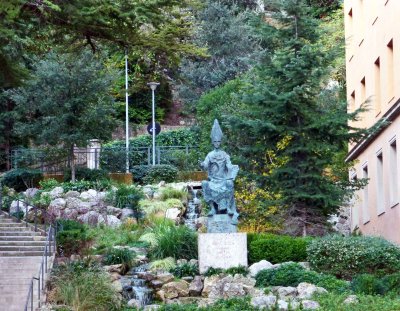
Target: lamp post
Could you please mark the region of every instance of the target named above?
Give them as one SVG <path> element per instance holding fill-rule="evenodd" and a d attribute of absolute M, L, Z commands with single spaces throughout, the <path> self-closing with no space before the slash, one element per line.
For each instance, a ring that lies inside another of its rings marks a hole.
<path fill-rule="evenodd" d="M 155 91 L 157 87 L 160 83 L 156 82 L 151 82 L 147 84 L 150 87 L 152 91 L 152 165 L 155 166 L 155 139 L 156 135 L 155 118 Z"/>
<path fill-rule="evenodd" d="M 126 111 L 126 173 L 129 173 L 129 123 L 128 104 L 128 58 L 127 51 L 125 51 L 125 97 L 126 101 L 125 105 Z"/>

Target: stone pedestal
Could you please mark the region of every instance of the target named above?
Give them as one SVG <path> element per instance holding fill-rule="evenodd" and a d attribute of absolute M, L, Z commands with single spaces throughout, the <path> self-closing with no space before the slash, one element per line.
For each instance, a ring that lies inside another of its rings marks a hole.
<path fill-rule="evenodd" d="M 208 217 L 207 228 L 207 233 L 235 233 L 237 232 L 237 228 L 236 226 L 231 224 L 232 221 L 232 217 L 227 214 L 217 214 L 210 217 Z"/>
<path fill-rule="evenodd" d="M 205 233 L 203 234 L 199 234 L 198 242 L 199 262 L 199 267 L 200 273 L 205 273 L 209 267 L 225 269 L 240 266 L 248 266 L 247 255 L 247 233 Z"/>

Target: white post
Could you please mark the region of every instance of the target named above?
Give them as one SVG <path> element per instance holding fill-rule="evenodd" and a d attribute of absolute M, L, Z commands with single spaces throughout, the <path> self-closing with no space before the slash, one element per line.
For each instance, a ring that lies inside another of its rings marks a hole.
<path fill-rule="evenodd" d="M 127 51 L 125 51 L 125 77 L 126 101 L 126 147 L 126 173 L 129 173 L 129 122 L 128 103 L 128 58 Z"/>
<path fill-rule="evenodd" d="M 155 82 L 151 82 L 147 84 L 150 86 L 150 87 L 152 91 L 152 165 L 155 166 L 155 162 L 156 157 L 155 150 L 156 150 L 155 145 L 156 132 L 155 121 L 155 91 L 159 83 Z"/>

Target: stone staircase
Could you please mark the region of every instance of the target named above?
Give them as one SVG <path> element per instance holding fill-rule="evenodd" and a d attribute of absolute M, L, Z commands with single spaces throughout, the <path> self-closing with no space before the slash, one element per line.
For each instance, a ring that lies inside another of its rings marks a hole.
<path fill-rule="evenodd" d="M 23 311 L 24 309 L 32 277 L 38 277 L 39 270 L 45 246 L 46 237 L 35 231 L 30 227 L 26 227 L 25 223 L 17 222 L 12 218 L 0 212 L 0 311 Z M 38 282 L 34 281 L 34 297 L 35 307 L 37 303 Z"/>

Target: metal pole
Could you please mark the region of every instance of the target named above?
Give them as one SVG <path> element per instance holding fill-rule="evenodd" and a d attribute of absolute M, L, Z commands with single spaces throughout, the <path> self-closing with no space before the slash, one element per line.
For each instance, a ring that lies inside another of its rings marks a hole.
<path fill-rule="evenodd" d="M 126 100 L 126 145 L 126 173 L 129 173 L 129 126 L 128 101 L 128 58 L 127 51 L 125 51 L 125 86 L 126 92 L 125 96 Z"/>
<path fill-rule="evenodd" d="M 155 164 L 156 155 L 155 152 L 156 152 L 155 147 L 155 139 L 156 135 L 155 124 L 155 91 L 156 90 L 152 89 L 152 157 L 153 155 L 152 162 L 153 167 Z"/>

